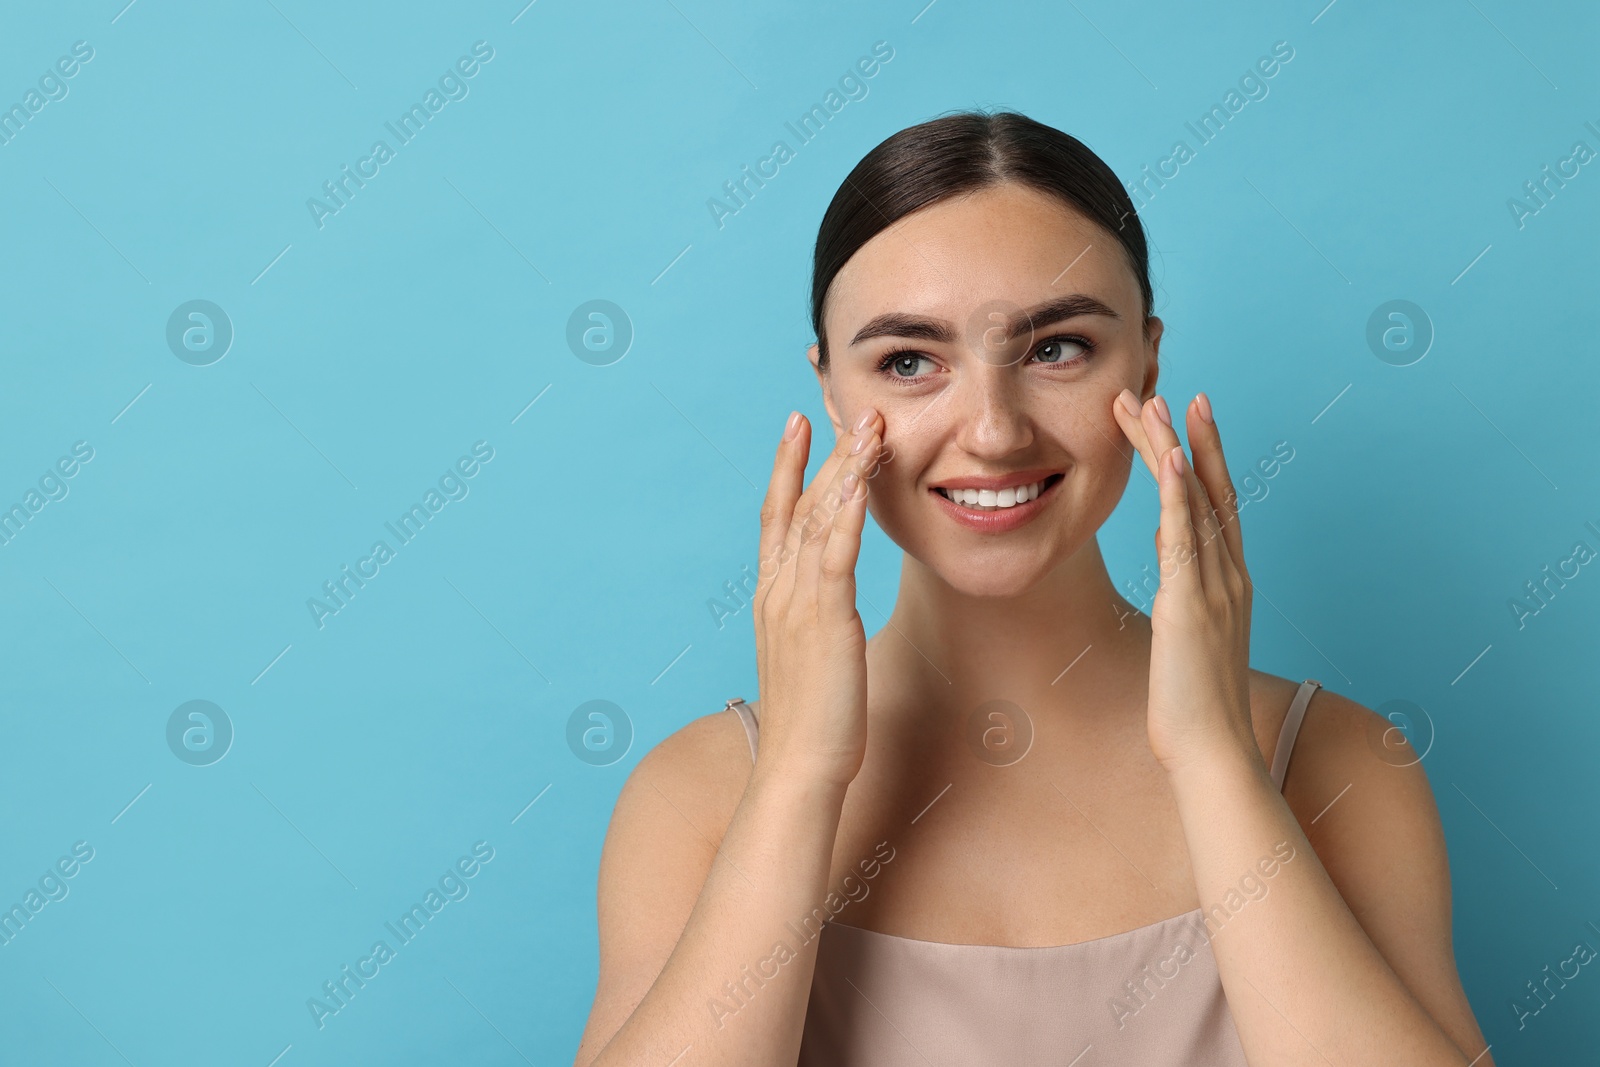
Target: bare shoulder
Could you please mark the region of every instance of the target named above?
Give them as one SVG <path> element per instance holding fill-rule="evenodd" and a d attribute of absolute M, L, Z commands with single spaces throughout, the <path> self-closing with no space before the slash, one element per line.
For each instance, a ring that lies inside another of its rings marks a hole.
<path fill-rule="evenodd" d="M 1426 752 L 1414 749 L 1397 725 L 1358 702 L 1322 686 L 1312 696 L 1291 753 L 1283 789 L 1284 796 L 1328 876 L 1376 948 L 1415 997 L 1470 1059 L 1485 1050 L 1485 1043 L 1462 988 L 1453 951 L 1452 895 L 1446 843 L 1433 790 L 1422 762 Z"/>
<path fill-rule="evenodd" d="M 1414 792 L 1419 787 L 1431 796 L 1425 774 L 1420 769 L 1420 756 L 1407 747 L 1403 733 L 1376 712 L 1322 685 L 1312 693 L 1292 747 L 1284 784 L 1284 796 L 1298 817 L 1306 807 L 1320 800 L 1300 821 L 1308 825 L 1348 783 L 1381 770 L 1395 772 L 1367 784 Z M 1251 669 L 1252 712 L 1258 743 L 1266 762 L 1270 765 L 1290 708 L 1302 682 Z M 1333 784 L 1333 793 L 1322 792 Z"/>
<path fill-rule="evenodd" d="M 1258 744 L 1266 762 L 1270 765 L 1279 733 L 1300 683 L 1251 668 L 1250 673 L 1251 711 Z"/>
<path fill-rule="evenodd" d="M 1402 730 L 1371 709 L 1323 685 L 1313 692 L 1291 749 L 1283 786 L 1283 796 L 1336 882 L 1343 876 L 1358 877 L 1370 866 L 1375 873 L 1395 874 L 1384 868 L 1373 835 L 1403 835 L 1416 858 L 1444 860 L 1443 840 L 1431 786 L 1421 765 L 1422 755 L 1410 747 Z M 1269 763 L 1300 682 L 1252 670 L 1252 701 L 1262 753 Z"/>
<path fill-rule="evenodd" d="M 752 761 L 745 732 L 733 711 L 721 710 L 694 719 L 658 743 L 630 772 L 613 810 L 601 857 L 598 882 L 599 973 L 594 1003 L 579 1049 L 578 1063 L 588 1062 L 609 1041 L 649 990 L 678 942 L 749 778 Z"/>
<path fill-rule="evenodd" d="M 626 780 L 613 811 L 602 854 L 599 884 L 602 954 L 610 931 L 627 937 L 637 922 L 654 923 L 670 913 L 682 926 L 707 870 L 747 783 L 752 766 L 748 742 L 736 714 L 723 709 L 694 719 L 661 741 L 639 761 Z M 628 902 L 625 914 L 608 908 L 617 902 Z"/>
<path fill-rule="evenodd" d="M 1413 749 L 1403 731 L 1377 712 L 1325 686 L 1312 695 L 1293 748 L 1284 783 L 1284 795 L 1320 855 L 1327 850 L 1334 861 L 1352 865 L 1371 852 L 1371 835 L 1386 830 L 1409 836 L 1411 844 L 1443 859 L 1443 839 L 1431 786 L 1421 761 L 1426 753 Z M 1334 812 L 1350 813 L 1337 819 Z"/>
<path fill-rule="evenodd" d="M 619 828 L 618 819 L 626 821 L 662 807 L 679 810 L 685 816 L 700 816 L 711 821 L 702 828 L 716 831 L 712 844 L 713 851 L 746 785 L 753 765 L 748 740 L 737 716 L 724 708 L 692 720 L 662 740 L 641 759 L 629 776 L 619 796 L 608 837 L 608 844 Z"/>

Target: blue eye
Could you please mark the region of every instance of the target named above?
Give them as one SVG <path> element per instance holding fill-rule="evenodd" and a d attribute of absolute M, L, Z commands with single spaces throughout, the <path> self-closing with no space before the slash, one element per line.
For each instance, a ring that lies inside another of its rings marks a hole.
<path fill-rule="evenodd" d="M 1094 347 L 1086 339 L 1071 337 L 1059 337 L 1051 339 L 1039 346 L 1035 354 L 1042 356 L 1049 351 L 1055 353 L 1049 358 L 1041 359 L 1041 362 L 1052 363 L 1075 363 L 1084 361 Z M 1064 355 L 1063 348 L 1067 344 L 1083 349 L 1082 353 L 1076 356 Z"/>
<path fill-rule="evenodd" d="M 880 370 L 893 368 L 894 376 L 909 378 L 918 376 L 913 370 L 919 362 L 926 361 L 928 357 L 914 352 L 906 351 L 890 352 L 880 363 Z"/>
<path fill-rule="evenodd" d="M 1051 337 L 1036 347 L 1032 355 L 1041 365 L 1075 367 L 1087 362 L 1097 346 L 1086 338 L 1074 335 Z M 926 354 L 910 349 L 896 349 L 881 356 L 876 370 L 898 383 L 910 384 L 925 376 L 915 371 L 920 362 L 933 362 Z M 1074 354 L 1072 348 L 1082 350 Z"/>

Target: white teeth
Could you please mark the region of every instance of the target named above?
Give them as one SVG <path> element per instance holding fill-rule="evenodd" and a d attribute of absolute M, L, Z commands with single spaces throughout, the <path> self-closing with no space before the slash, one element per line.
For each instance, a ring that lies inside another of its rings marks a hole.
<path fill-rule="evenodd" d="M 1043 481 L 1024 486 L 1004 489 L 1000 491 L 968 489 L 940 489 L 939 491 L 954 502 L 970 508 L 994 510 L 1009 508 L 1036 499 L 1042 491 Z"/>

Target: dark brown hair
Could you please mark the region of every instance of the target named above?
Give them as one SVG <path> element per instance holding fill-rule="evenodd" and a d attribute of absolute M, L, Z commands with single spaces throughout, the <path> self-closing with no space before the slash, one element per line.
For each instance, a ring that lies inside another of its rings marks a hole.
<path fill-rule="evenodd" d="M 823 327 L 824 302 L 835 275 L 866 242 L 902 217 L 941 201 L 1012 180 L 1056 197 L 1108 231 L 1121 243 L 1142 291 L 1145 326 L 1154 305 L 1145 233 L 1128 193 L 1109 166 L 1077 138 L 1015 112 L 964 111 L 946 115 L 899 131 L 877 145 L 852 170 L 832 198 L 821 223 L 814 252 L 810 313 L 820 352 L 820 367 L 827 369 L 828 353 Z"/>

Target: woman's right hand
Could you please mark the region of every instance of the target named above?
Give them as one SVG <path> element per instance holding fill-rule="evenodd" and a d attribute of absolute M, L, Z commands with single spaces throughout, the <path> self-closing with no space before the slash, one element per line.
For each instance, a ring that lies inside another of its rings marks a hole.
<path fill-rule="evenodd" d="M 754 610 L 760 699 L 760 730 L 755 773 L 795 776 L 843 788 L 857 775 L 865 754 L 867 685 L 864 628 L 855 606 L 855 571 L 865 518 L 868 484 L 883 457 L 883 418 L 876 410 L 866 407 L 839 441 L 809 486 L 801 493 L 810 442 L 811 423 L 798 412 L 792 414 L 776 456 L 772 478 L 761 511 L 760 562 Z"/>

